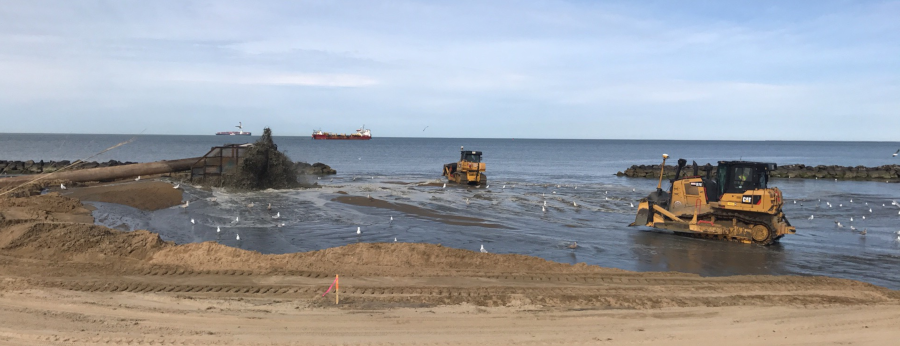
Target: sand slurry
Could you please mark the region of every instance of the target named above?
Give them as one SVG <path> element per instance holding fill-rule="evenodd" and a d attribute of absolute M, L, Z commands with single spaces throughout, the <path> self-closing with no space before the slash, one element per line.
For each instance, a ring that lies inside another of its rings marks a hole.
<path fill-rule="evenodd" d="M 897 340 L 900 321 L 899 292 L 856 281 L 823 277 L 771 276 L 743 276 L 708 278 L 679 273 L 638 273 L 581 264 L 569 265 L 521 255 L 487 254 L 426 244 L 364 243 L 303 253 L 268 255 L 227 247 L 213 242 L 180 245 L 160 240 L 157 234 L 145 231 L 123 232 L 91 224 L 89 212 L 75 199 L 54 194 L 40 196 L 0 199 L 0 345 L 238 344 L 243 345 L 347 344 L 352 345 L 616 344 L 646 343 L 682 345 L 695 344 L 816 344 L 842 342 L 861 344 L 888 344 Z M 320 296 L 339 273 L 341 305 L 334 305 L 334 295 Z"/>

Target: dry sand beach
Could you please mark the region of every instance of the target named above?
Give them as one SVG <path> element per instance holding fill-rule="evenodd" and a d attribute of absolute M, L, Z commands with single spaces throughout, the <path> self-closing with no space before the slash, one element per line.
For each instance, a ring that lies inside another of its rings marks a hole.
<path fill-rule="evenodd" d="M 173 244 L 148 231 L 124 232 L 94 225 L 90 212 L 80 201 L 116 202 L 147 210 L 180 204 L 180 192 L 164 182 L 142 181 L 73 188 L 38 196 L 0 199 L 0 345 L 169 345 L 441 345 L 530 344 L 541 345 L 652 344 L 813 345 L 828 344 L 893 345 L 900 337 L 900 292 L 857 281 L 824 277 L 762 276 L 703 277 L 675 272 L 631 272 L 581 264 L 569 265 L 521 255 L 481 253 L 429 244 L 401 243 L 363 243 L 303 253 L 265 255 L 213 243 Z M 347 196 L 344 203 L 373 203 L 382 208 L 409 209 L 405 206 Z M 340 304 L 336 306 L 334 294 L 321 295 L 340 273 Z"/>

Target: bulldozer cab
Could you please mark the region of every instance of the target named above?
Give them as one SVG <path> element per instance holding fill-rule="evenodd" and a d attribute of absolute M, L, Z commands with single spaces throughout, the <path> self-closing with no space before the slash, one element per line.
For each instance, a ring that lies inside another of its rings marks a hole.
<path fill-rule="evenodd" d="M 482 152 L 480 151 L 463 151 L 465 150 L 461 151 L 461 157 L 460 161 L 464 161 L 474 163 L 480 163 L 482 158 Z"/>
<path fill-rule="evenodd" d="M 718 196 L 728 193 L 734 193 L 739 194 L 749 190 L 762 189 L 766 189 L 769 176 L 769 171 L 777 169 L 777 165 L 772 163 L 748 162 L 744 161 L 720 161 L 718 164 L 717 180 Z"/>

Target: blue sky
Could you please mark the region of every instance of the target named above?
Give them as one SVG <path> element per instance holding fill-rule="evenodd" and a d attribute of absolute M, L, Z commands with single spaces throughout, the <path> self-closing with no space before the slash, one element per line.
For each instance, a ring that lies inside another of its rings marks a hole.
<path fill-rule="evenodd" d="M 241 120 L 251 132 L 270 125 L 277 135 L 309 135 L 313 129 L 348 133 L 364 124 L 382 137 L 456 137 L 649 139 L 820 140 L 896 140 L 900 122 L 900 1 L 887 1 L 203 1 L 84 1 L 9 1 L 0 6 L 0 112 L 5 132 L 58 133 L 133 133 L 208 134 L 229 129 Z"/>

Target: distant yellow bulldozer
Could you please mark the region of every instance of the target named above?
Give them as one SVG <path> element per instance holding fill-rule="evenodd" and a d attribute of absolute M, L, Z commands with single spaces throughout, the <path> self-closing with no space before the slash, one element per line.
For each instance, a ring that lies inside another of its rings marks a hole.
<path fill-rule="evenodd" d="M 744 161 L 719 161 L 715 178 L 710 177 L 712 169 L 708 169 L 705 178 L 698 176 L 696 162 L 693 166 L 694 172 L 693 176 L 681 177 L 687 160 L 679 159 L 675 177 L 668 192 L 661 190 L 664 166 L 668 155 L 664 154 L 657 190 L 640 201 L 635 221 L 629 226 L 645 226 L 669 230 L 682 234 L 706 238 L 730 240 L 766 245 L 772 244 L 785 235 L 795 233 L 796 229 L 790 223 L 782 211 L 784 201 L 780 189 L 767 187 L 769 172 L 777 168 L 776 164 Z"/>
<path fill-rule="evenodd" d="M 486 184 L 487 180 L 487 176 L 483 173 L 485 170 L 485 163 L 481 162 L 482 158 L 482 151 L 466 151 L 462 146 L 460 160 L 457 162 L 445 164 L 443 170 L 443 176 L 447 177 L 449 181 L 459 184 L 480 185 Z"/>

